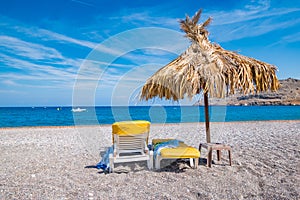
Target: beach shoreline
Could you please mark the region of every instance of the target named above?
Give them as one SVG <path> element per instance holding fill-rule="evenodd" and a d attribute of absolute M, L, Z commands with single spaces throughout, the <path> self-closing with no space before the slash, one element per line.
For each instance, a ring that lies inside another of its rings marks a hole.
<path fill-rule="evenodd" d="M 52 126 L 46 125 L 48 126 L 25 126 L 7 127 L 0 127 L 0 131 L 3 130 L 12 129 L 16 129 L 39 128 L 53 128 L 57 129 L 66 128 L 87 127 L 87 128 L 92 127 L 111 127 L 112 124 L 97 124 L 95 125 L 61 125 L 55 126 L 57 125 Z M 247 123 L 267 122 L 273 123 L 278 122 L 276 123 L 285 122 L 300 122 L 300 120 L 250 120 L 246 121 L 235 121 L 217 122 L 210 122 L 210 124 L 221 124 L 225 123 L 228 124 Z M 167 123 L 151 123 L 151 126 L 173 125 L 184 124 L 200 124 L 204 125 L 206 123 L 204 122 L 169 122 Z"/>
<path fill-rule="evenodd" d="M 225 143 L 233 146 L 233 166 L 229 167 L 226 151 L 221 162 L 216 162 L 216 154 L 213 155 L 214 163 L 210 169 L 205 166 L 206 151 L 202 152 L 199 169 L 189 169 L 187 161 L 172 162 L 175 160 L 163 162 L 161 171 L 149 171 L 144 162 L 128 164 L 120 164 L 116 166 L 116 173 L 106 174 L 95 168 L 104 152 L 111 144 L 111 125 L 42 127 L 26 127 L 0 128 L 0 173 L 0 199 L 299 199 L 300 177 L 299 169 L 300 163 L 300 120 L 290 120 L 286 121 L 257 121 L 235 122 L 211 122 L 211 129 L 212 141 Z M 181 140 L 197 148 L 200 142 L 205 142 L 205 127 L 203 122 L 194 123 L 151 124 L 149 142 L 154 138 L 175 138 Z"/>

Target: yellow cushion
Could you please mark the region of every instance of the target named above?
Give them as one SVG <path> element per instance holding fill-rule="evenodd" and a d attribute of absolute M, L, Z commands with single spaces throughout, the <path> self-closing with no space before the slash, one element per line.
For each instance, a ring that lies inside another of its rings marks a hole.
<path fill-rule="evenodd" d="M 178 147 L 174 148 L 165 148 L 161 149 L 160 154 L 161 157 L 166 158 L 184 158 L 182 159 L 189 158 L 198 158 L 200 157 L 200 153 L 199 150 L 193 147 L 187 145 L 183 142 L 180 142 Z M 153 139 L 152 142 L 153 145 L 163 142 L 166 142 L 173 139 Z"/>
<path fill-rule="evenodd" d="M 154 146 L 159 143 L 166 142 L 171 140 L 175 140 L 170 138 L 168 139 L 153 139 L 152 141 L 152 145 L 154 145 Z M 184 144 L 184 143 L 180 141 L 180 144 Z"/>
<path fill-rule="evenodd" d="M 147 132 L 149 133 L 150 129 L 150 123 L 149 121 L 141 120 L 136 120 L 132 121 L 126 121 L 116 122 L 112 124 L 112 141 L 114 144 L 114 134 L 126 136 L 124 135 L 134 135 L 141 134 Z M 148 143 L 148 137 L 146 142 Z"/>
<path fill-rule="evenodd" d="M 199 150 L 193 147 L 188 146 L 184 147 L 178 146 L 180 147 L 172 148 L 165 148 L 160 151 L 160 156 L 164 158 L 198 158 L 200 157 L 200 153 Z"/>
<path fill-rule="evenodd" d="M 149 132 L 150 128 L 150 122 L 148 121 L 140 120 L 136 120 L 134 121 L 123 121 L 112 124 L 112 134 L 125 135 L 130 135 L 139 134 L 147 132 Z"/>

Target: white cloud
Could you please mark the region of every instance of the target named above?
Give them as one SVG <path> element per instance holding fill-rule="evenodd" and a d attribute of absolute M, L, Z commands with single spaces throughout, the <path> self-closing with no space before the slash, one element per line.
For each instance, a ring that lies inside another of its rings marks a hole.
<path fill-rule="evenodd" d="M 214 19 L 212 25 L 215 26 L 221 25 L 232 24 L 249 21 L 250 20 L 260 20 L 264 18 L 274 17 L 279 16 L 286 15 L 295 12 L 299 12 L 300 8 L 270 8 L 268 1 L 262 1 L 266 3 L 256 4 L 254 3 L 250 5 L 246 5 L 245 8 L 241 9 L 237 9 L 230 11 L 214 11 L 207 13 L 206 12 L 206 16 L 210 16 Z"/>
<path fill-rule="evenodd" d="M 0 72 L 0 78 L 8 80 L 2 83 L 6 85 L 12 85 L 13 82 L 17 86 L 22 86 L 25 80 L 24 86 L 47 88 L 54 88 L 58 86 L 69 88 L 73 86 L 77 71 L 83 60 L 74 58 L 74 59 L 65 57 L 59 52 L 56 49 L 44 46 L 43 45 L 25 41 L 20 39 L 3 35 L 0 38 L 0 43 L 1 49 L 0 58 L 2 62 L 2 66 L 6 68 L 17 69 L 19 70 L 11 70 Z M 41 84 L 36 84 L 38 80 Z"/>
<path fill-rule="evenodd" d="M 64 68 L 60 69 L 49 65 L 41 65 L 31 62 L 11 57 L 6 55 L 0 54 L 1 59 L 3 64 L 9 67 L 14 68 L 19 70 L 16 72 L 11 71 L 4 73 L 0 73 L 0 79 L 5 80 L 9 80 L 16 83 L 19 81 L 39 81 L 45 85 L 56 85 L 61 84 L 61 82 L 72 84 L 75 80 L 77 71 L 73 68 Z M 3 82 L 7 84 L 10 82 Z"/>
<path fill-rule="evenodd" d="M 300 32 L 297 32 L 297 33 L 285 36 L 282 40 L 288 42 L 299 42 L 300 40 Z"/>
<path fill-rule="evenodd" d="M 64 42 L 69 43 L 76 44 L 81 46 L 90 48 L 91 49 L 95 48 L 97 45 L 98 44 L 93 42 L 81 40 L 66 36 L 66 35 L 61 34 L 57 33 L 47 30 L 43 29 L 39 29 L 38 32 L 39 35 L 43 37 L 47 37 L 45 38 L 49 40 L 55 40 L 64 43 Z"/>
<path fill-rule="evenodd" d="M 102 44 L 104 43 L 99 43 L 83 40 L 76 39 L 65 35 L 50 31 L 45 29 L 41 29 L 34 27 L 27 28 L 23 27 L 17 27 L 14 29 L 16 29 L 20 32 L 26 33 L 32 37 L 37 38 L 39 38 L 44 41 L 48 41 L 50 40 L 55 41 L 59 43 L 64 43 L 73 45 L 74 44 L 94 50 L 105 53 L 113 55 L 117 55 L 121 53 L 120 52 L 117 48 L 113 48 L 113 45 L 109 46 Z"/>
<path fill-rule="evenodd" d="M 4 78 L 1 82 L 6 85 L 14 86 L 17 85 L 14 81 L 10 80 L 6 80 L 8 79 L 4 80 Z"/>
<path fill-rule="evenodd" d="M 94 5 L 84 1 L 76 0 L 71 0 L 72 2 L 79 3 L 79 4 L 91 7 L 95 6 Z"/>
<path fill-rule="evenodd" d="M 300 42 L 300 32 L 296 32 L 298 33 L 291 34 L 283 37 L 279 39 L 274 43 L 267 46 L 269 47 L 273 47 L 277 45 L 283 44 L 286 45 L 287 43 L 291 43 Z"/>
<path fill-rule="evenodd" d="M 214 40 L 218 42 L 226 42 L 244 38 L 258 36 L 272 32 L 277 30 L 284 29 L 289 27 L 294 26 L 300 23 L 300 19 L 295 20 L 277 22 L 275 23 L 269 20 L 265 20 L 248 22 L 247 24 L 239 24 L 227 26 L 220 27 L 216 27 L 211 31 L 212 33 L 211 35 Z M 223 34 L 215 34 L 222 32 L 223 32 Z"/>
<path fill-rule="evenodd" d="M 135 24 L 141 24 L 144 26 L 151 26 L 156 25 L 164 27 L 173 27 L 178 28 L 178 19 L 169 17 L 155 17 L 150 15 L 149 11 L 143 11 L 144 12 L 125 13 L 127 14 L 122 16 L 116 17 L 112 17 L 109 19 L 116 20 L 120 20 L 124 22 L 129 23 L 129 22 Z"/>
<path fill-rule="evenodd" d="M 249 3 L 245 5 L 245 9 L 246 8 L 250 10 L 255 10 L 268 9 L 270 6 L 270 0 L 250 0 L 252 1 L 248 2 Z"/>
<path fill-rule="evenodd" d="M 31 37 L 40 39 L 44 41 L 50 41 L 48 40 L 56 41 L 59 43 L 75 44 L 81 46 L 86 47 L 92 49 L 96 47 L 97 45 L 98 44 L 93 42 L 82 40 L 76 39 L 65 35 L 54 32 L 49 30 L 43 29 L 36 27 L 30 27 L 23 25 L 18 25 L 11 27 L 11 28 L 20 33 L 23 33 L 30 36 Z"/>
<path fill-rule="evenodd" d="M 26 71 L 32 72 L 36 71 L 40 71 L 49 72 L 48 74 L 51 74 L 50 71 L 56 71 L 60 74 L 62 74 L 70 72 L 75 73 L 77 69 L 72 67 L 58 68 L 50 65 L 42 64 L 37 64 L 33 62 L 17 58 L 13 57 L 0 53 L 0 57 L 2 61 L 2 64 L 4 64 L 9 67 Z"/>
<path fill-rule="evenodd" d="M 39 62 L 45 65 L 57 65 L 62 67 L 71 66 L 75 68 L 78 68 L 83 60 L 74 58 L 75 59 L 68 58 L 63 56 L 60 52 L 53 48 L 48 47 L 43 45 L 25 41 L 20 39 L 4 35 L 0 36 L 0 44 L 2 52 L 3 52 L 2 57 L 9 58 L 10 61 L 15 56 L 19 60 L 23 59 L 24 60 L 31 60 L 31 62 L 35 63 Z M 14 67 L 18 68 L 22 66 L 17 66 L 12 63 Z M 10 59 L 8 55 L 13 56 Z"/>
<path fill-rule="evenodd" d="M 283 29 L 294 26 L 299 24 L 299 19 L 290 18 L 287 16 L 295 12 L 299 12 L 300 8 L 293 8 L 267 9 L 264 7 L 258 7 L 261 9 L 253 10 L 235 10 L 231 12 L 215 12 L 210 15 L 214 18 L 211 28 L 211 38 L 218 42 L 226 42 L 243 38 L 257 36 L 265 34 L 279 29 Z"/>
<path fill-rule="evenodd" d="M 55 49 L 43 46 L 43 45 L 33 43 L 24 41 L 13 37 L 3 35 L 1 36 L 0 37 L 0 46 L 2 46 L 2 49 L 8 52 L 17 56 L 22 56 L 31 59 L 35 60 L 35 59 L 39 60 L 54 59 L 61 59 L 63 58 L 61 54 Z"/>
<path fill-rule="evenodd" d="M 243 22 L 251 20 L 258 20 L 263 18 L 267 18 L 285 15 L 295 12 L 299 12 L 300 10 L 300 8 L 282 8 L 278 9 L 267 10 L 263 10 L 247 11 L 236 11 L 237 14 L 235 16 L 235 13 L 231 13 L 235 19 L 232 18 L 228 16 L 227 19 L 225 15 L 225 18 L 227 21 L 223 22 L 222 24 L 227 24 L 232 23 Z M 223 18 L 224 16 L 224 15 L 222 16 Z"/>

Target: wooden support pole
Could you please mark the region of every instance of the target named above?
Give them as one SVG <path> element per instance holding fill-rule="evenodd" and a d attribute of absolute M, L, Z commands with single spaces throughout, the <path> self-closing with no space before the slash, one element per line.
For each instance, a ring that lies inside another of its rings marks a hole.
<path fill-rule="evenodd" d="M 208 93 L 206 93 L 208 92 L 204 93 L 204 100 L 205 112 L 205 116 L 206 132 L 206 137 L 207 143 L 210 143 L 211 141 L 210 133 L 209 120 L 209 112 L 208 97 Z"/>

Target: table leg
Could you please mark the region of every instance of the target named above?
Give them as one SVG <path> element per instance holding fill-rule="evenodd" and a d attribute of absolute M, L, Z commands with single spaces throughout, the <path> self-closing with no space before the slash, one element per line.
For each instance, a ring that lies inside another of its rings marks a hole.
<path fill-rule="evenodd" d="M 221 150 L 217 150 L 217 158 L 219 162 L 221 159 Z"/>
<path fill-rule="evenodd" d="M 207 165 L 209 167 L 211 167 L 212 163 L 212 148 L 208 147 L 208 152 Z"/>
<path fill-rule="evenodd" d="M 229 157 L 229 161 L 231 167 L 232 165 L 232 159 L 231 150 L 228 150 Z"/>

